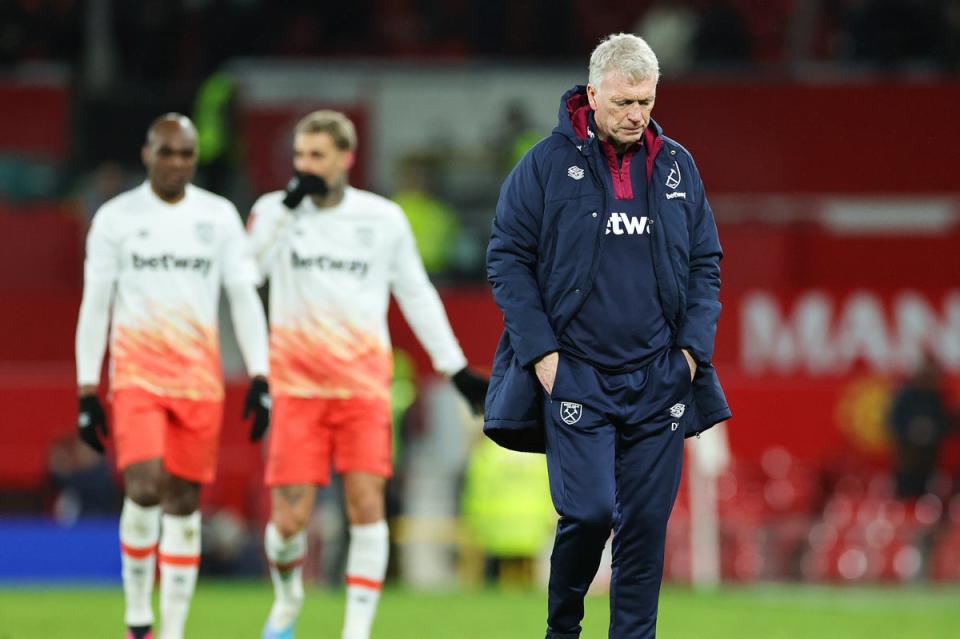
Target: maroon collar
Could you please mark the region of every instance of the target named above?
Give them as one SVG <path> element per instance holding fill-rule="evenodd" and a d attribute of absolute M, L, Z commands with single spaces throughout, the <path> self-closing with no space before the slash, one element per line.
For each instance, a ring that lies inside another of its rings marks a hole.
<path fill-rule="evenodd" d="M 567 110 L 575 135 L 579 138 L 585 140 L 589 138 L 589 116 L 592 110 L 589 105 L 589 101 L 585 93 L 576 93 L 568 98 L 566 104 Z M 662 138 L 653 131 L 649 123 L 644 132 L 643 144 L 647 147 L 646 176 L 648 183 L 652 180 L 654 162 L 664 143 Z M 624 156 L 623 167 L 619 164 L 611 146 L 605 142 L 601 141 L 601 146 L 609 164 L 612 156 L 611 174 L 616 175 L 618 169 L 621 173 L 626 172 L 629 183 L 629 172 L 625 171 L 629 166 L 629 158 L 636 150 L 637 146 L 632 147 Z M 632 185 L 628 190 L 632 194 Z"/>

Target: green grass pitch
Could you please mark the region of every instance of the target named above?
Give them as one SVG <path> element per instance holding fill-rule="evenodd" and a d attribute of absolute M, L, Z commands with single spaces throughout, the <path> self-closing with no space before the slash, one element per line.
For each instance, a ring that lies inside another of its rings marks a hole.
<path fill-rule="evenodd" d="M 861 639 L 947 639 L 960 637 L 960 588 L 828 588 L 781 585 L 761 585 L 748 587 L 725 587 L 713 593 L 701 593 L 679 587 L 666 587 L 661 600 L 658 636 L 662 639 Z M 545 594 L 534 591 L 470 591 L 421 593 L 389 588 L 384 594 L 372 639 L 541 639 L 544 633 Z M 56 588 L 4 587 L 0 589 L 0 639 L 121 639 L 122 597 L 119 588 Z M 200 581 L 187 626 L 187 639 L 257 639 L 273 594 L 268 583 L 233 583 Z M 297 634 L 302 639 L 338 638 L 342 613 L 342 593 L 310 589 Z M 606 638 L 607 597 L 589 597 L 583 639 Z"/>

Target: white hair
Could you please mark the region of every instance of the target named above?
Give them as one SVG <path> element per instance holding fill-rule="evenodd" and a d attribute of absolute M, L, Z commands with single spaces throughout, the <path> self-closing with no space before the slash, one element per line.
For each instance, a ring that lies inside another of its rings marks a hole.
<path fill-rule="evenodd" d="M 659 79 L 659 63 L 654 52 L 644 39 L 633 34 L 619 33 L 606 36 L 593 51 L 590 58 L 588 82 L 599 92 L 604 75 L 609 71 L 618 71 L 634 82 L 650 79 Z"/>

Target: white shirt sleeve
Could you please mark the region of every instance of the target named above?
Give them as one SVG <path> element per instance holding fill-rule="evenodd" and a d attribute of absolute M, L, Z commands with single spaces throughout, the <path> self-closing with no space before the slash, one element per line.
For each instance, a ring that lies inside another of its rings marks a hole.
<path fill-rule="evenodd" d="M 413 234 L 405 215 L 400 211 L 398 238 L 392 269 L 392 290 L 406 320 L 430 357 L 435 370 L 447 375 L 452 375 L 466 366 L 467 361 L 453 332 L 438 293 L 428 278 L 416 246 Z"/>
<path fill-rule="evenodd" d="M 224 225 L 226 230 L 224 240 L 221 246 L 222 264 L 222 282 L 225 287 L 241 284 L 256 285 L 260 279 L 248 238 L 244 230 L 238 213 L 231 204 Z"/>
<path fill-rule="evenodd" d="M 269 371 L 268 344 L 268 331 L 263 307 L 253 283 L 237 283 L 225 286 L 230 305 L 232 321 L 237 339 L 249 376 L 253 377 L 258 375 L 267 376 Z"/>
<path fill-rule="evenodd" d="M 108 336 L 111 303 L 119 270 L 119 250 L 115 239 L 111 237 L 103 215 L 96 215 L 87 237 L 84 270 L 84 288 L 75 337 L 75 351 L 77 380 L 78 386 L 98 384 Z"/>
<path fill-rule="evenodd" d="M 238 213 L 232 207 L 226 225 L 227 230 L 223 248 L 222 281 L 230 303 L 232 321 L 239 345 L 249 376 L 268 375 L 268 337 L 266 320 L 262 304 L 255 288 L 260 279 L 248 238 L 242 226 Z"/>
<path fill-rule="evenodd" d="M 275 213 L 262 197 L 254 206 L 248 220 L 248 234 L 252 251 L 258 271 L 261 283 L 270 276 L 284 240 L 292 226 L 293 215 L 285 209 Z"/>

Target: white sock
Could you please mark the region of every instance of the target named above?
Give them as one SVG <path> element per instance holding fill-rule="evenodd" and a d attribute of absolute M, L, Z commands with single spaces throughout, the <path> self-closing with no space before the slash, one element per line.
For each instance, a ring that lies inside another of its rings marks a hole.
<path fill-rule="evenodd" d="M 199 565 L 201 545 L 201 516 L 198 510 L 189 515 L 183 516 L 164 514 L 162 518 L 162 528 L 159 553 L 161 583 L 160 598 L 161 630 L 160 639 L 182 639 L 191 599 L 195 588 Z"/>
<path fill-rule="evenodd" d="M 125 597 L 125 624 L 129 626 L 139 626 L 152 625 L 154 621 L 151 599 L 155 573 L 157 544 L 160 534 L 161 506 L 144 507 L 126 497 L 122 509 L 119 532 L 122 564 L 122 578 Z"/>
<path fill-rule="evenodd" d="M 389 533 L 387 523 L 382 520 L 372 524 L 350 526 L 350 541 L 346 568 L 347 600 L 342 639 L 368 639 L 379 599 L 383 581 L 386 573 L 389 549 Z"/>
<path fill-rule="evenodd" d="M 304 597 L 302 567 L 307 545 L 305 530 L 301 531 L 289 538 L 284 538 L 271 521 L 266 527 L 264 538 L 265 552 L 269 561 L 271 578 L 274 586 L 275 598 L 269 617 L 270 626 L 276 630 L 282 630 L 292 625 L 296 620 L 301 609 Z"/>

